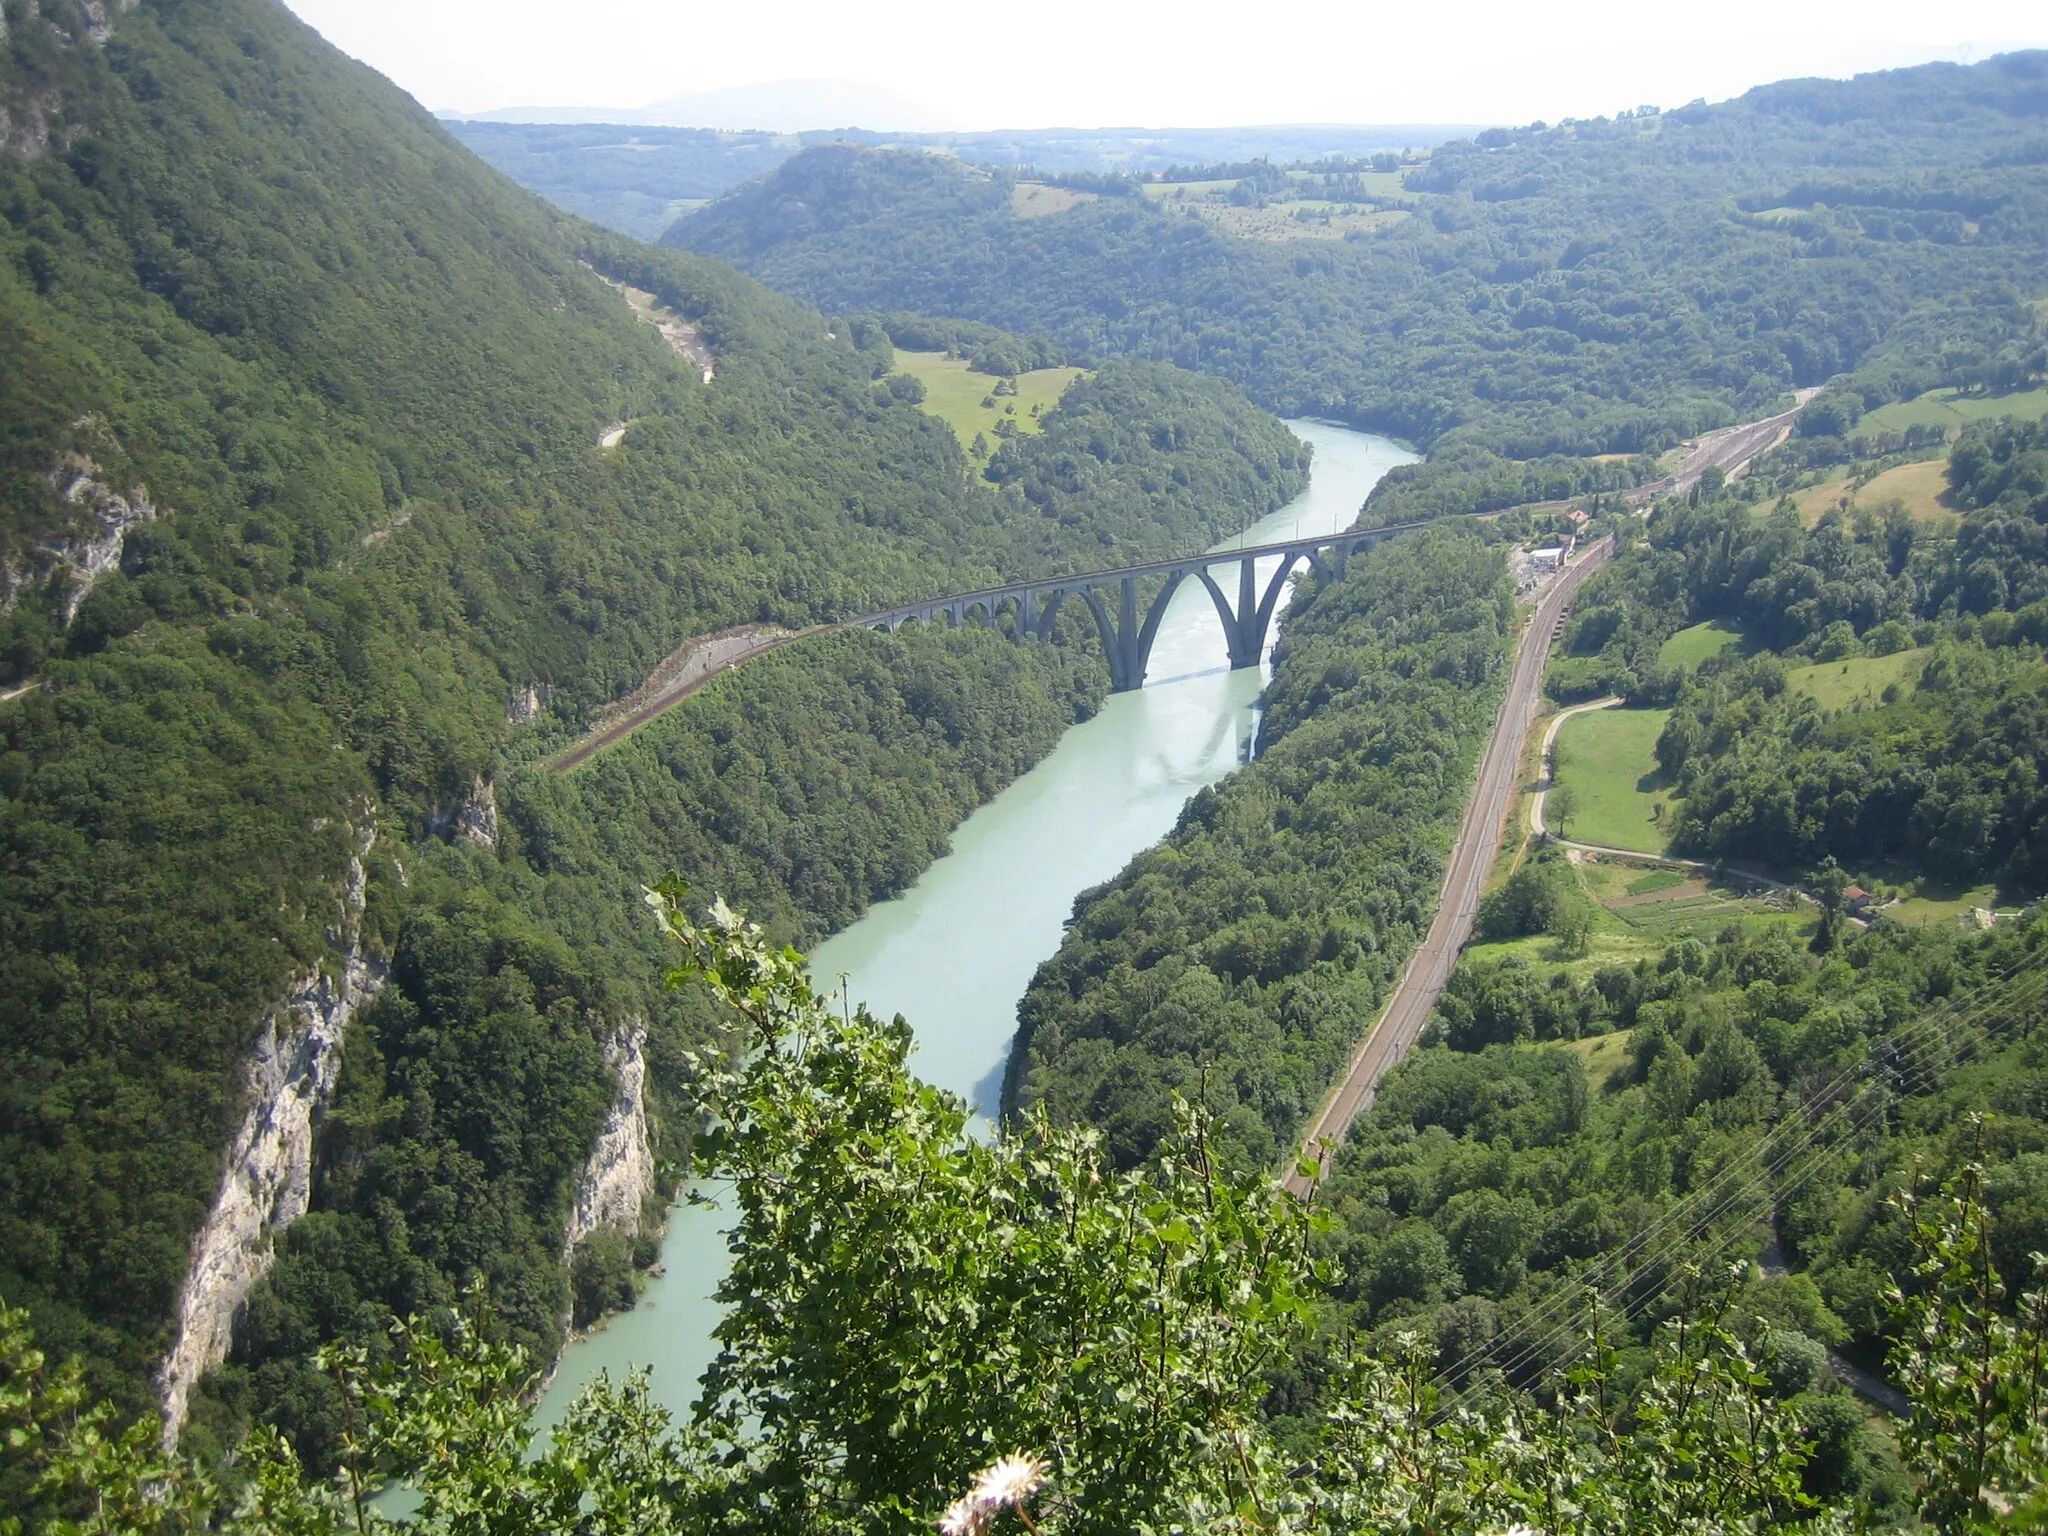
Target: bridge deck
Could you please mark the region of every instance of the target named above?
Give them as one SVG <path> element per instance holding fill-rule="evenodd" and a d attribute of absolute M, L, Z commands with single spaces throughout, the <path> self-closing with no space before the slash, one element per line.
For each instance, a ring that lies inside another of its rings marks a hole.
<path fill-rule="evenodd" d="M 1402 533 L 1428 525 L 1420 520 L 1362 530 L 1358 529 L 1239 548 L 1207 551 L 1197 555 L 1070 575 L 1024 578 L 997 586 L 940 596 L 878 610 L 846 622 L 850 625 L 860 625 L 957 605 L 998 600 L 1030 590 L 1042 592 L 1062 588 L 1075 589 L 1106 584 L 1126 578 L 1185 573 L 1227 563 L 1275 555 L 1306 554 L 1341 545 L 1353 545 Z"/>

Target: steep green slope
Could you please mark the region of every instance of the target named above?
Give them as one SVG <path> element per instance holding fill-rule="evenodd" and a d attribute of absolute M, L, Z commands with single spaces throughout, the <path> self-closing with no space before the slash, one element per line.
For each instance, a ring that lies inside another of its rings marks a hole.
<path fill-rule="evenodd" d="M 1379 204 L 1407 216 L 1371 237 L 1263 241 L 1236 238 L 1132 184 L 1051 217 L 1017 218 L 1007 176 L 934 156 L 823 146 L 678 222 L 665 242 L 732 258 L 777 286 L 832 307 L 916 308 L 1046 334 L 1091 354 L 1134 353 L 1222 374 L 1283 413 L 1329 415 L 1430 443 L 1453 432 L 1514 456 L 1641 450 L 1769 406 L 1788 386 L 1816 384 L 1856 362 L 1919 302 L 1943 299 L 1954 341 L 2001 322 L 1971 317 L 1978 290 L 2010 282 L 2031 298 L 2048 286 L 2048 170 L 2042 166 L 2048 56 L 2033 53 L 1828 82 L 1783 82 L 1718 106 L 1487 134 L 1441 147 Z M 1257 202 L 1277 189 L 1240 180 L 1239 190 Z"/>
<path fill-rule="evenodd" d="M 1040 968 L 1025 999 L 1004 1089 L 1009 1109 L 1042 1105 L 1058 1119 L 1102 1128 L 1114 1157 L 1128 1165 L 1145 1159 L 1171 1127 L 1175 1093 L 1211 1104 L 1235 1156 L 1270 1167 L 1346 1061 L 1426 925 L 1447 848 L 1502 687 L 1510 599 L 1500 553 L 1469 535 L 1427 530 L 1380 547 L 1293 607 L 1276 659 L 1259 761 L 1192 799 L 1171 836 L 1104 885 L 1082 895 L 1059 951 Z"/>
<path fill-rule="evenodd" d="M 473 160 L 409 100 L 264 0 L 155 0 L 131 9 L 8 0 L 0 57 L 0 759 L 0 1296 L 32 1306 L 54 1347 L 87 1349 L 106 1388 L 138 1404 L 244 1101 L 243 1062 L 294 978 L 341 973 L 360 894 L 360 957 L 394 976 L 345 1066 L 359 1114 L 329 1117 L 312 1203 L 362 1222 L 349 1299 L 295 1313 L 306 1334 L 378 1334 L 381 1303 L 444 1294 L 474 1273 L 500 1281 L 513 1334 L 549 1347 L 566 1309 L 558 1243 L 572 1175 L 611 1093 L 599 1048 L 631 1016 L 649 1018 L 657 1094 L 675 1083 L 691 1007 L 617 978 L 650 975 L 637 882 L 667 866 L 743 891 L 791 937 L 813 938 L 906 881 L 965 811 L 1048 747 L 1103 686 L 1084 658 L 972 636 L 849 637 L 709 691 L 567 786 L 527 769 L 685 637 L 746 621 L 812 622 L 955 586 L 1094 562 L 1102 541 L 1021 495 L 972 481 L 949 433 L 877 385 L 888 352 L 712 261 L 643 248 L 561 217 Z M 1306 461 L 1282 426 L 1205 382 L 1193 401 L 1162 372 L 1136 384 L 1130 408 L 1201 421 L 1212 501 L 1194 507 L 1132 464 L 1117 552 L 1192 548 L 1298 490 Z M 592 269 L 657 293 L 714 353 L 710 383 Z M 807 872 L 775 826 L 788 819 L 836 862 Z M 297 1392 L 295 1379 L 250 1388 L 255 1413 Z M 350 1170 L 364 1162 L 406 1170 L 382 1186 Z"/>

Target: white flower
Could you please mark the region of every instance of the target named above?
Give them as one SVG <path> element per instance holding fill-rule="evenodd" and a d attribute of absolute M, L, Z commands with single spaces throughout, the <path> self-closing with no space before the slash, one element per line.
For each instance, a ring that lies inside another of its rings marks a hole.
<path fill-rule="evenodd" d="M 979 1536 L 986 1530 L 993 1511 L 978 1504 L 971 1493 L 952 1504 L 938 1525 L 944 1536 Z"/>
<path fill-rule="evenodd" d="M 1031 1456 L 1018 1454 L 1004 1458 L 980 1474 L 970 1498 L 992 1511 L 1016 1504 L 1026 1497 L 1044 1481 L 1045 1465 Z"/>
<path fill-rule="evenodd" d="M 1045 1463 L 1021 1453 L 1003 1458 L 977 1475 L 974 1487 L 948 1508 L 938 1527 L 944 1536 L 985 1536 L 996 1513 L 1007 1507 L 1016 1507 L 1045 1480 Z"/>

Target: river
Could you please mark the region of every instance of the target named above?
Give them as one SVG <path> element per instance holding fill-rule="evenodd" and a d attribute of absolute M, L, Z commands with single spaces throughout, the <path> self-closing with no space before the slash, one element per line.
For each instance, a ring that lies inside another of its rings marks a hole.
<path fill-rule="evenodd" d="M 1217 615 L 1204 587 L 1189 581 L 1178 590 L 1161 624 L 1144 689 L 1110 696 L 1097 716 L 1067 732 L 1049 757 L 961 824 L 944 856 L 904 896 L 877 906 L 813 953 L 812 969 L 821 990 L 846 987 L 882 1018 L 899 1012 L 917 1028 L 913 1067 L 924 1077 L 969 1099 L 984 1117 L 995 1112 L 1019 1002 L 1037 966 L 1056 951 L 1076 894 L 1109 878 L 1170 830 L 1187 799 L 1246 760 L 1256 733 L 1255 705 L 1265 669 L 1230 672 Z M 557 1423 L 576 1393 L 601 1370 L 618 1380 L 634 1368 L 650 1367 L 654 1393 L 681 1417 L 713 1352 L 718 1310 L 710 1299 L 727 1266 L 720 1208 L 682 1205 L 674 1209 L 662 1252 L 663 1274 L 650 1280 L 637 1306 L 568 1348 L 538 1414 L 541 1425 Z M 1350 525 L 1371 486 L 1390 468 L 1414 457 L 1388 440 L 1313 421 L 1287 423 L 1316 449 L 1310 486 L 1295 500 L 1218 549 L 1339 531 Z M 1263 581 L 1279 560 L 1262 562 Z"/>

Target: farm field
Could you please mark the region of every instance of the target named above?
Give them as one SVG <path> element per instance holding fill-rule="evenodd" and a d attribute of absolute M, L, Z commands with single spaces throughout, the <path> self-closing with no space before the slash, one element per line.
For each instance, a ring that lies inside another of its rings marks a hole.
<path fill-rule="evenodd" d="M 1733 922 L 1748 928 L 1783 925 L 1800 934 L 1812 928 L 1811 909 L 1795 910 L 1780 906 L 1735 881 L 1718 885 L 1700 873 L 1652 868 L 1590 856 L 1571 865 L 1578 886 L 1594 904 L 1595 920 L 1586 954 L 1567 957 L 1554 937 L 1541 935 L 1469 945 L 1465 957 L 1486 962 L 1517 956 L 1545 977 L 1562 971 L 1582 980 L 1605 967 L 1658 958 L 1670 944 L 1689 938 L 1709 944 Z"/>
<path fill-rule="evenodd" d="M 1654 818 L 1669 797 L 1669 792 L 1655 786 L 1657 771 L 1654 747 L 1670 711 L 1619 708 L 1588 712 L 1564 723 L 1554 748 L 1557 785 L 1571 788 L 1579 804 L 1564 833 L 1573 840 L 1651 853 L 1662 851 L 1668 840 Z"/>
<path fill-rule="evenodd" d="M 1738 645 L 1744 640 L 1740 630 L 1719 620 L 1714 620 L 1684 628 L 1670 636 L 1658 650 L 1658 664 L 1664 668 L 1693 667 L 1730 646 Z"/>
<path fill-rule="evenodd" d="M 1033 182 L 1020 182 L 1013 188 L 1011 200 L 1012 213 L 1025 218 L 1041 217 L 1063 212 L 1081 204 L 1098 200 L 1099 194 Z"/>
<path fill-rule="evenodd" d="M 1864 415 L 1854 428 L 1855 435 L 1866 436 L 1875 432 L 1900 431 L 1912 426 L 1940 425 L 1953 433 L 1972 421 L 1987 420 L 2009 415 L 2034 421 L 2048 415 L 2048 388 L 2037 388 L 2000 395 L 1964 395 L 1949 389 L 1932 391 L 1912 400 L 1892 403 Z"/>
<path fill-rule="evenodd" d="M 1915 521 L 1927 525 L 1951 524 L 1958 515 L 1941 500 L 1947 489 L 1947 459 L 1932 459 L 1888 469 L 1855 491 L 1850 503 L 1853 508 L 1879 509 L 1890 501 L 1898 500 Z M 1846 470 L 1837 470 L 1821 483 L 1790 494 L 1790 499 L 1805 527 L 1815 526 L 1824 514 L 1838 506 L 1847 492 Z"/>
<path fill-rule="evenodd" d="M 1041 432 L 1039 416 L 1056 405 L 1068 386 L 1086 370 L 1075 368 L 1041 369 L 1015 377 L 1016 396 L 992 396 L 998 377 L 970 371 L 967 360 L 948 357 L 945 353 L 895 350 L 896 371 L 918 379 L 927 390 L 922 409 L 951 426 L 973 463 L 985 465 L 997 446 L 996 423 L 1008 419 L 1020 433 Z M 988 450 L 977 458 L 972 447 L 978 434 Z"/>
<path fill-rule="evenodd" d="M 1343 239 L 1352 233 L 1371 234 L 1390 228 L 1411 216 L 1404 210 L 1376 210 L 1359 205 L 1314 201 L 1275 203 L 1263 208 L 1239 207 L 1226 202 L 1189 200 L 1187 211 L 1216 225 L 1225 232 L 1242 239 L 1276 241 L 1303 239 Z"/>
<path fill-rule="evenodd" d="M 1932 653 L 1925 647 L 1878 657 L 1859 657 L 1796 668 L 1787 672 L 1787 683 L 1792 687 L 1815 698 L 1826 710 L 1839 710 L 1861 700 L 1877 703 L 1886 687 L 1897 682 L 1903 690 L 1912 688 Z"/>

